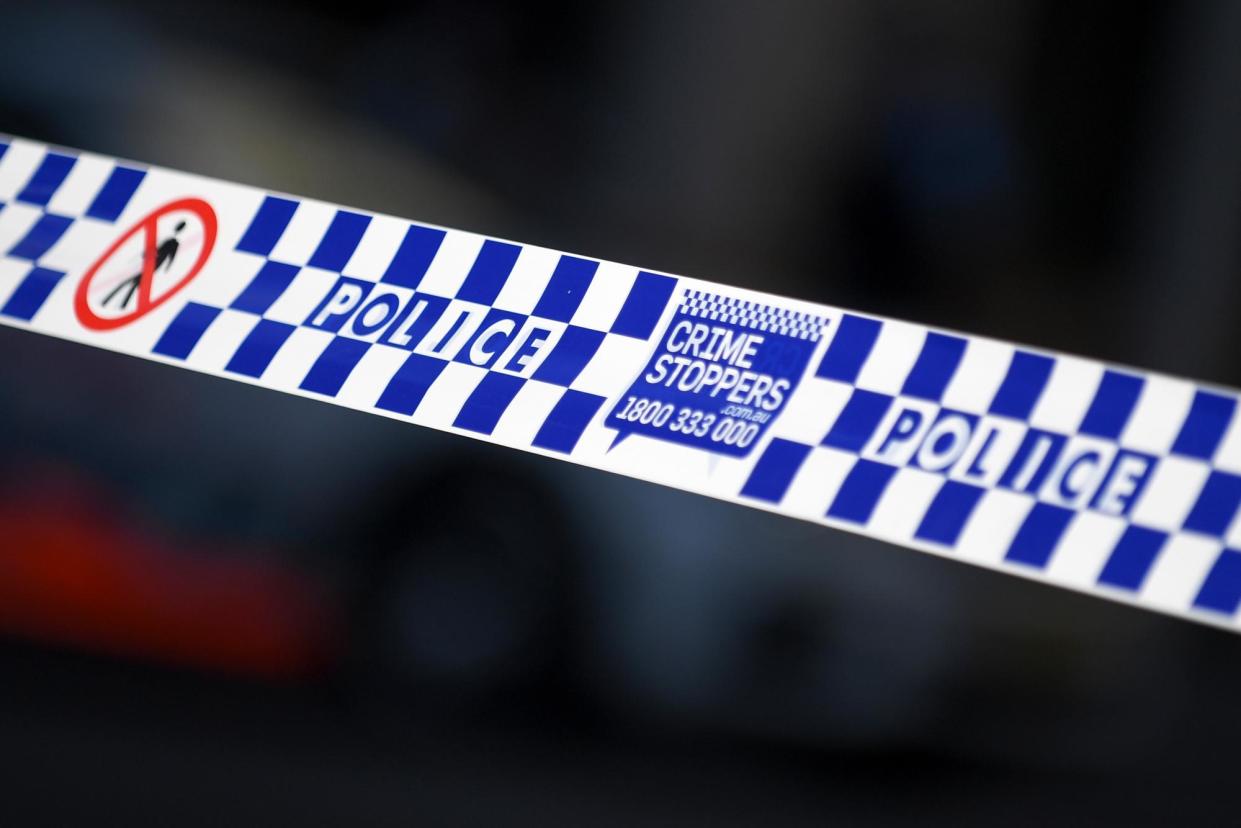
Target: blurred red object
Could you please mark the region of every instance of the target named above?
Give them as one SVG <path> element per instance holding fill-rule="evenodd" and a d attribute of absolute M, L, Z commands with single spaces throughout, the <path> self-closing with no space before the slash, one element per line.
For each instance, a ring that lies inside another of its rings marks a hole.
<path fill-rule="evenodd" d="M 95 650 L 266 678 L 291 678 L 318 672 L 332 659 L 335 612 L 324 591 L 301 572 L 280 564 L 270 550 L 259 546 L 208 544 L 198 540 L 177 541 L 125 518 L 125 507 L 102 487 L 66 469 L 43 469 L 12 477 L 0 489 L 0 629 L 23 636 Z"/>

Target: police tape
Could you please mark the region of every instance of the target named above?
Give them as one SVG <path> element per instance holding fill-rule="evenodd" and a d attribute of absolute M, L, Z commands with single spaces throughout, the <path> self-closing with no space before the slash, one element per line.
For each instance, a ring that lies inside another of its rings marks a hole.
<path fill-rule="evenodd" d="M 1241 431 L 1236 393 L 1166 376 L 581 257 L 199 177 L 0 136 L 0 323 L 419 424 L 868 535 L 897 544 L 1234 630 L 1241 597 Z"/>

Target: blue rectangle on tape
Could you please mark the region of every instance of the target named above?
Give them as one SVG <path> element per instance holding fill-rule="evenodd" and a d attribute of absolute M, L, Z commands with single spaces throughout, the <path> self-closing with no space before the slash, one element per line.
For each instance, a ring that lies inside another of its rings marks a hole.
<path fill-rule="evenodd" d="M 950 546 L 955 545 L 966 523 L 982 496 L 985 490 L 979 487 L 957 481 L 949 480 L 942 486 L 929 506 L 915 534 L 917 538 Z"/>
<path fill-rule="evenodd" d="M 346 210 L 340 208 L 334 217 L 318 246 L 308 262 L 309 265 L 326 270 L 339 272 L 344 269 L 357 247 L 371 221 L 371 216 Z"/>
<path fill-rule="evenodd" d="M 14 318 L 31 321 L 65 273 L 41 267 L 34 267 L 11 295 L 0 312 L 1 314 Z"/>
<path fill-rule="evenodd" d="M 1141 377 L 1108 370 L 1103 375 L 1093 400 L 1083 419 L 1079 429 L 1081 433 L 1112 439 L 1118 438 L 1133 411 L 1145 381 Z"/>
<path fill-rule="evenodd" d="M 827 512 L 827 516 L 861 524 L 868 522 L 880 498 L 896 471 L 896 467 L 863 459 L 859 459 L 846 477 Z"/>
<path fill-rule="evenodd" d="M 893 400 L 891 396 L 862 389 L 854 389 L 853 393 L 822 441 L 823 445 L 852 452 L 860 452 L 872 436 L 888 410 Z"/>
<path fill-rule="evenodd" d="M 1237 405 L 1236 400 L 1232 397 L 1203 390 L 1197 390 L 1186 419 L 1172 447 L 1172 453 L 1207 460 L 1212 459 L 1234 415 Z"/>
<path fill-rule="evenodd" d="M 261 376 L 280 348 L 294 331 L 295 326 L 267 319 L 260 319 L 234 354 L 226 366 L 227 371 L 256 378 Z"/>
<path fill-rule="evenodd" d="M 189 302 L 172 321 L 154 347 L 153 352 L 159 354 L 180 359 L 187 358 L 206 330 L 222 311 L 218 308 L 208 306 L 193 302 Z"/>
<path fill-rule="evenodd" d="M 552 350 L 535 371 L 533 377 L 538 380 L 565 386 L 570 386 L 597 352 L 605 337 L 603 332 L 572 325 L 568 325 Z"/>
<path fill-rule="evenodd" d="M 416 225 L 411 225 L 407 230 L 397 251 L 381 278 L 381 282 L 414 289 L 418 286 L 433 262 L 441 246 L 446 234 L 443 230 Z"/>
<path fill-rule="evenodd" d="M 645 340 L 650 337 L 664 311 L 676 285 L 676 278 L 642 271 L 638 275 L 623 305 L 610 329 L 610 332 Z"/>
<path fill-rule="evenodd" d="M 426 393 L 447 365 L 447 361 L 415 353 L 411 353 L 389 382 L 376 403 L 376 407 L 408 416 L 413 414 L 420 404 Z"/>
<path fill-rule="evenodd" d="M 270 254 L 286 229 L 298 207 L 298 202 L 292 200 L 269 195 L 263 201 L 243 236 L 236 246 L 236 250 L 266 256 Z"/>
<path fill-rule="evenodd" d="M 492 305 L 508 278 L 516 262 L 521 250 L 521 246 L 492 240 L 487 240 L 483 244 L 473 264 L 457 294 L 457 298 L 485 305 Z"/>
<path fill-rule="evenodd" d="M 816 371 L 816 376 L 851 384 L 855 382 L 881 331 L 882 323 L 874 319 L 848 314 L 844 314 L 823 358 Z"/>
<path fill-rule="evenodd" d="M 53 152 L 48 152 L 24 188 L 16 197 L 17 201 L 43 206 L 47 205 L 70 172 L 76 161 L 75 157 Z"/>
<path fill-rule="evenodd" d="M 579 306 L 592 281 L 599 264 L 598 262 L 567 255 L 562 255 L 555 268 L 547 286 L 543 292 L 533 312 L 534 316 L 565 322 L 569 322 Z"/>
<path fill-rule="evenodd" d="M 488 372 L 475 388 L 462 407 L 453 423 L 455 427 L 490 435 L 498 421 L 527 380 L 519 377 L 495 372 Z"/>
<path fill-rule="evenodd" d="M 1070 509 L 1044 503 L 1036 503 L 1025 519 L 1015 536 L 1005 556 L 1006 561 L 1020 563 L 1039 568 L 1046 566 L 1074 514 Z"/>
<path fill-rule="evenodd" d="M 36 222 L 25 235 L 8 253 L 10 257 L 25 259 L 33 262 L 43 256 L 61 237 L 73 222 L 71 218 L 45 212 Z"/>
<path fill-rule="evenodd" d="M 146 175 L 146 171 L 117 165 L 85 213 L 86 217 L 112 222 L 116 221 L 122 213 Z"/>
<path fill-rule="evenodd" d="M 1054 365 L 1054 360 L 1047 356 L 1015 350 L 1005 376 L 989 408 L 989 413 L 1024 420 L 1028 419 L 1034 407 L 1046 386 Z"/>
<path fill-rule="evenodd" d="M 260 315 L 266 313 L 273 303 L 281 296 L 301 270 L 296 266 L 275 261 L 266 260 L 256 275 L 238 297 L 231 303 L 231 308 Z"/>
<path fill-rule="evenodd" d="M 1241 505 L 1241 476 L 1219 471 L 1211 471 L 1195 504 L 1184 522 L 1184 528 L 1190 530 L 1222 538 Z"/>
<path fill-rule="evenodd" d="M 902 395 L 933 401 L 939 401 L 961 362 L 967 343 L 965 339 L 932 331 L 927 333 L 922 349 L 902 388 Z"/>
<path fill-rule="evenodd" d="M 1150 569 L 1168 537 L 1167 533 L 1129 524 L 1121 536 L 1098 577 L 1099 583 L 1134 591 L 1139 590 Z"/>
<path fill-rule="evenodd" d="M 575 390 L 568 388 L 553 408 L 533 440 L 532 446 L 568 454 L 572 452 L 585 429 L 605 401 L 604 397 Z"/>
<path fill-rule="evenodd" d="M 361 358 L 371 347 L 369 343 L 340 336 L 333 338 L 309 370 L 298 388 L 331 397 L 336 395 Z"/>
<path fill-rule="evenodd" d="M 1235 614 L 1241 602 L 1241 553 L 1231 549 L 1223 549 L 1209 573 L 1193 603 L 1195 607 L 1223 613 L 1230 616 Z"/>
<path fill-rule="evenodd" d="M 779 503 L 786 493 L 794 477 L 811 450 L 811 446 L 775 437 L 759 459 L 740 492 L 742 496 L 749 497 L 773 503 Z"/>

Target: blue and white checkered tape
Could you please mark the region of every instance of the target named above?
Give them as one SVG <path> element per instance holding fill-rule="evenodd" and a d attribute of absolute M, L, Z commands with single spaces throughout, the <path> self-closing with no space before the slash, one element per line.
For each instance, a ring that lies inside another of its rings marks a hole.
<path fill-rule="evenodd" d="M 1234 630 L 1241 629 L 1241 427 L 1236 393 L 1180 379 L 579 257 L 31 142 L 0 136 L 0 322 L 555 457 L 860 533 L 921 550 Z"/>

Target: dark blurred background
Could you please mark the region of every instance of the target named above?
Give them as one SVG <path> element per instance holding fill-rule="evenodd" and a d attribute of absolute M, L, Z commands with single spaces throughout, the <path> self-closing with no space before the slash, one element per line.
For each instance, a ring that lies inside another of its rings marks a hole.
<path fill-rule="evenodd" d="M 6 823 L 593 825 L 1236 823 L 1241 640 L 1225 634 L 762 513 L 26 333 L 0 328 L 0 818 Z M 0 10 L 0 131 L 639 265 L 1240 385 L 1241 3 L 869 2 L 376 2 L 42 2 Z"/>

